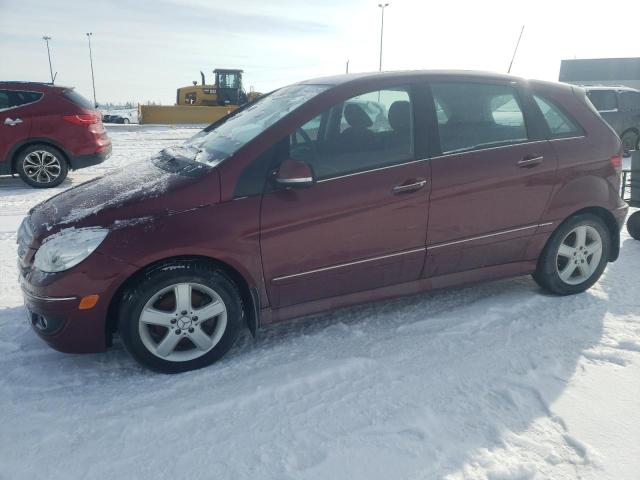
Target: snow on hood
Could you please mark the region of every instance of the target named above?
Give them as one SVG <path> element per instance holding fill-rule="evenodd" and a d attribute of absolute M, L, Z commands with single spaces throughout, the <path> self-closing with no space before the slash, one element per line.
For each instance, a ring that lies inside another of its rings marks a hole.
<path fill-rule="evenodd" d="M 172 211 L 176 212 L 214 202 L 218 199 L 209 185 L 207 198 L 203 198 L 198 189 L 194 192 L 189 188 L 188 194 L 184 195 L 184 188 L 190 187 L 194 180 L 193 176 L 177 174 L 159 167 L 150 160 L 130 164 L 122 169 L 65 191 L 34 207 L 30 213 L 34 228 L 48 232 L 71 226 L 112 225 L 117 228 L 143 218 L 146 220 L 156 215 Z M 165 195 L 175 190 L 180 190 L 182 195 Z"/>

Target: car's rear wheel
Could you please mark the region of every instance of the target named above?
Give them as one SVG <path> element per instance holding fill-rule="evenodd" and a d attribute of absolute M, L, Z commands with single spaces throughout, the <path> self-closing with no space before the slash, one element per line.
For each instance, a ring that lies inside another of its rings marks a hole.
<path fill-rule="evenodd" d="M 640 211 L 637 211 L 630 216 L 627 221 L 627 230 L 631 237 L 637 240 L 640 240 Z"/>
<path fill-rule="evenodd" d="M 581 214 L 570 218 L 561 225 L 552 235 L 539 258 L 537 268 L 533 277 L 540 286 L 556 295 L 568 295 L 583 292 L 592 286 L 599 278 L 603 272 L 609 259 L 611 247 L 611 236 L 609 230 L 600 217 L 590 214 Z"/>
<path fill-rule="evenodd" d="M 68 173 L 68 165 L 65 157 L 59 150 L 51 146 L 43 144 L 37 144 L 29 147 L 19 153 L 16 162 L 16 170 L 24 182 L 33 187 L 40 188 L 49 188 L 58 186 L 64 181 Z"/>
<path fill-rule="evenodd" d="M 627 131 L 621 136 L 621 140 L 623 148 L 624 155 L 629 157 L 630 151 L 639 149 L 640 136 L 636 133 L 632 131 Z"/>
<path fill-rule="evenodd" d="M 125 347 L 138 362 L 152 370 L 164 373 L 177 373 L 200 368 L 209 365 L 219 359 L 231 348 L 241 328 L 242 316 L 242 301 L 236 286 L 221 269 L 191 261 L 166 264 L 154 269 L 143 276 L 125 293 L 119 319 L 119 331 Z"/>
<path fill-rule="evenodd" d="M 124 118 L 123 120 L 123 124 L 130 124 L 130 120 L 128 118 Z"/>

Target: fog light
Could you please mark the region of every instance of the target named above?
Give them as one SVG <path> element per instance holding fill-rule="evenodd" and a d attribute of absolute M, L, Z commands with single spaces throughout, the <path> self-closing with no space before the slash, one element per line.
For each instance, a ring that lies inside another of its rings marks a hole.
<path fill-rule="evenodd" d="M 82 298 L 79 304 L 79 310 L 85 310 L 93 308 L 97 303 L 99 299 L 99 295 L 95 294 L 91 295 L 89 295 Z"/>

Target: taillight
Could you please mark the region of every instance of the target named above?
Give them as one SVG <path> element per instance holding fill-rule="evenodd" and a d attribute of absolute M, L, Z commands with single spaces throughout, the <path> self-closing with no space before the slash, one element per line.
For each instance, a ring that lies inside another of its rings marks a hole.
<path fill-rule="evenodd" d="M 63 116 L 63 118 L 66 121 L 77 125 L 86 126 L 102 122 L 100 116 L 92 113 L 92 114 L 67 115 Z"/>
<path fill-rule="evenodd" d="M 616 155 L 612 157 L 611 156 L 610 162 L 616 171 L 616 172 L 620 173 L 622 169 L 622 156 L 620 155 Z"/>

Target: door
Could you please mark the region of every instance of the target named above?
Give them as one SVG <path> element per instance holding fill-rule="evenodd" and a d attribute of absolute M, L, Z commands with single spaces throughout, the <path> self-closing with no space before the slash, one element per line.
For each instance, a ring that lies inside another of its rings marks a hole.
<path fill-rule="evenodd" d="M 15 145 L 29 138 L 31 127 L 31 120 L 29 116 L 25 115 L 29 104 L 40 98 L 42 94 L 34 92 L 27 92 L 7 90 L 0 90 L 0 163 L 7 169 L 11 160 L 8 156 Z"/>
<path fill-rule="evenodd" d="M 416 158 L 414 147 L 414 120 L 410 88 L 389 89 L 366 93 L 340 103 L 322 113 L 291 134 L 287 141 L 287 157 L 305 162 L 313 169 L 316 182 L 308 188 L 272 189 L 263 195 L 261 218 L 261 246 L 265 279 L 270 302 L 273 307 L 281 307 L 419 279 L 424 264 L 428 206 L 429 161 Z"/>
<path fill-rule="evenodd" d="M 536 140 L 527 126 L 520 96 L 513 84 L 494 84 L 449 82 L 431 84 L 437 115 L 441 154 L 432 159 L 432 189 L 431 193 L 426 276 L 436 276 L 523 260 L 528 242 L 535 232 L 554 186 L 557 163 L 555 152 L 546 139 Z"/>

